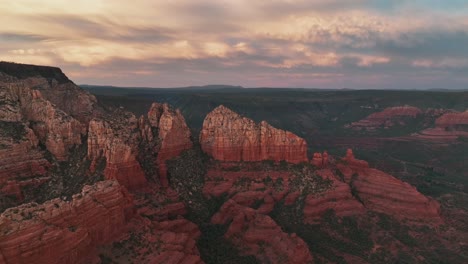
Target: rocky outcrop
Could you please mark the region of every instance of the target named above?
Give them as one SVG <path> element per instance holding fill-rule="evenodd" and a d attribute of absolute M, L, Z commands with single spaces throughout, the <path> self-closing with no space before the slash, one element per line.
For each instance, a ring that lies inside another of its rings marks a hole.
<path fill-rule="evenodd" d="M 168 186 L 166 161 L 177 156 L 184 150 L 191 148 L 190 131 L 180 111 L 174 111 L 166 104 L 153 103 L 146 119 L 143 115 L 138 120 L 133 114 L 120 110 L 108 115 L 105 119 L 94 119 L 90 121 L 88 132 L 88 158 L 92 161 L 90 169 L 93 169 L 102 157 L 106 159 L 106 166 L 104 173 L 107 179 L 116 179 L 122 184 L 130 189 L 136 189 L 145 185 L 147 181 L 146 178 L 150 179 L 159 175 L 159 182 L 164 188 Z M 142 168 L 145 164 L 147 171 Z M 152 169 L 157 167 L 157 171 Z"/>
<path fill-rule="evenodd" d="M 32 203 L 8 209 L 0 217 L 0 260 L 7 264 L 24 263 L 99 263 L 95 250 L 97 246 L 110 242 L 120 235 L 132 213 L 130 195 L 115 181 L 104 181 L 91 186 L 85 186 L 80 194 L 74 195 L 72 201 L 64 201 L 57 198 L 40 205 Z"/>
<path fill-rule="evenodd" d="M 459 112 L 445 113 L 435 120 L 435 127 L 429 128 L 422 131 L 414 135 L 421 139 L 447 141 L 455 140 L 461 137 L 468 137 L 468 110 L 464 112 Z"/>
<path fill-rule="evenodd" d="M 336 165 L 343 175 L 345 180 L 350 186 L 356 196 L 366 209 L 386 214 L 391 215 L 398 219 L 402 219 L 413 220 L 417 222 L 441 223 L 440 212 L 440 205 L 434 200 L 425 196 L 417 191 L 415 187 L 379 170 L 368 167 L 367 162 L 356 160 L 349 149 L 344 159 L 345 163 Z"/>
<path fill-rule="evenodd" d="M 221 105 L 206 116 L 200 135 L 200 143 L 203 151 L 217 159 L 223 161 L 254 161 L 269 160 L 280 161 L 284 160 L 291 163 L 307 162 L 307 145 L 305 140 L 290 132 L 274 128 L 264 121 L 257 125 L 253 120 L 243 117 L 227 108 Z"/>
<path fill-rule="evenodd" d="M 0 62 L 0 71 L 7 75 L 12 76 L 30 89 L 39 91 L 45 99 L 53 104 L 57 108 L 78 120 L 83 124 L 87 124 L 95 114 L 99 112 L 96 98 L 88 92 L 75 85 L 60 69 L 55 67 L 41 66 Z"/>
<path fill-rule="evenodd" d="M 121 239 L 110 245 L 105 246 L 100 249 L 101 254 L 114 263 L 140 263 L 145 264 L 160 263 L 183 264 L 181 263 L 192 264 L 200 264 L 204 262 L 201 259 L 196 245 L 196 241 L 201 233 L 196 225 L 189 221 L 184 219 L 169 220 L 158 222 L 149 221 L 147 218 L 135 217 L 131 222 L 128 227 L 130 231 Z"/>
<path fill-rule="evenodd" d="M 91 161 L 91 170 L 94 170 L 101 159 L 106 159 L 106 166 L 104 170 L 104 174 L 107 179 L 115 179 L 121 184 L 131 190 L 139 188 L 143 186 L 147 183 L 144 172 L 139 162 L 137 161 L 138 149 L 141 138 L 137 119 L 134 115 L 124 111 L 123 113 L 114 115 L 112 119 L 103 120 L 95 119 L 91 120 L 89 124 L 87 145 L 88 143 L 88 157 Z"/>
<path fill-rule="evenodd" d="M 329 162 L 329 156 L 327 151 L 322 152 L 324 153 L 320 153 L 318 152 L 314 153 L 312 159 L 311 158 L 311 163 L 318 168 L 320 168 L 327 167 Z"/>
<path fill-rule="evenodd" d="M 28 76 L 28 66 L 21 65 L 0 63 L 0 197 L 15 197 L 16 204 L 22 201 L 24 188 L 41 184 L 49 180 L 48 169 L 52 164 L 45 158 L 48 151 L 59 161 L 64 161 L 68 159 L 69 151 L 82 143 L 81 138 L 86 132 L 86 127 L 74 118 L 43 97 L 42 93 L 32 84 L 30 78 L 43 78 Z M 10 68 L 11 65 L 22 69 L 14 71 Z M 4 209 L 4 205 L 0 204 L 0 208 Z M 51 78 L 48 82 L 54 82 Z M 38 67 L 40 73 L 42 68 Z"/>
<path fill-rule="evenodd" d="M 383 111 L 374 113 L 363 119 L 359 121 L 351 123 L 352 124 L 346 126 L 355 130 L 363 130 L 374 131 L 381 128 L 387 129 L 395 125 L 405 125 L 408 119 L 412 119 L 424 113 L 418 108 L 410 106 L 399 106 L 386 108 Z"/>
<path fill-rule="evenodd" d="M 369 165 L 367 161 L 361 160 L 356 159 L 352 150 L 353 149 L 347 149 L 346 154 L 346 156 L 341 160 L 345 161 L 348 166 L 353 168 L 360 169 L 364 169 L 369 167 Z"/>
<path fill-rule="evenodd" d="M 158 131 L 157 137 L 159 141 L 159 148 L 156 160 L 156 164 L 158 168 L 160 182 L 163 187 L 168 187 L 167 172 L 167 168 L 166 161 L 180 155 L 185 150 L 190 149 L 193 145 L 190 137 L 191 135 L 190 130 L 187 125 L 184 118 L 178 109 L 175 111 L 170 108 L 168 104 L 163 104 L 153 103 L 147 115 L 150 125 L 153 129 Z"/>
<path fill-rule="evenodd" d="M 0 99 L 3 103 L 0 107 L 0 120 L 17 122 L 22 121 L 28 122 L 39 140 L 57 159 L 62 161 L 67 159 L 69 150 L 74 146 L 81 144 L 81 136 L 86 133 L 85 126 L 75 119 L 56 107 L 49 101 L 44 99 L 40 91 L 32 89 L 25 82 L 4 74 L 0 73 Z"/>
<path fill-rule="evenodd" d="M 221 208 L 219 212 L 214 215 L 210 221 L 214 224 L 229 224 L 229 227 L 224 236 L 232 243 L 239 248 L 242 254 L 249 255 L 254 255 L 257 259 L 263 263 L 312 263 L 313 259 L 305 242 L 295 234 L 288 234 L 282 231 L 280 226 L 277 225 L 273 219 L 266 215 L 262 214 L 251 208 L 240 205 L 232 200 L 228 200 Z"/>
<path fill-rule="evenodd" d="M 339 179 L 331 169 L 324 169 L 316 172 L 320 175 L 319 176 L 332 182 L 332 186 L 323 192 L 307 195 L 305 200 L 303 212 L 304 216 L 304 222 L 310 224 L 315 224 L 320 223 L 325 212 L 329 210 L 333 210 L 337 216 L 341 217 L 346 216 L 357 215 L 365 213 L 365 208 L 352 194 L 350 186 Z"/>
<path fill-rule="evenodd" d="M 12 135 L 6 135 L 5 130 L 0 137 L 0 195 L 7 196 L 14 196 L 16 201 L 23 200 L 22 188 L 28 186 L 42 183 L 48 179 L 47 174 L 47 170 L 51 165 L 44 157 L 43 152 L 36 148 L 39 142 L 32 130 L 26 127 L 23 123 L 17 122 L 5 122 L 4 126 L 18 129 L 14 131 L 17 137 L 16 141 Z"/>

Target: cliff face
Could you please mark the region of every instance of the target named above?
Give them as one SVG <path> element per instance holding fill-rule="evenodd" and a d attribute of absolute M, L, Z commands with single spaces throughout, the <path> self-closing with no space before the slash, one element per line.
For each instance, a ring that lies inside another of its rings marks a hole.
<path fill-rule="evenodd" d="M 88 143 L 88 157 L 91 161 L 91 170 L 94 170 L 100 159 L 106 159 L 106 166 L 104 170 L 104 174 L 107 179 L 114 179 L 131 190 L 144 186 L 147 182 L 144 172 L 140 164 L 137 160 L 138 151 L 138 147 L 141 140 L 140 133 L 138 129 L 138 121 L 134 115 L 127 113 L 122 113 L 121 115 L 117 114 L 113 119 L 102 120 L 94 119 L 89 124 L 87 145 Z"/>
<path fill-rule="evenodd" d="M 0 73 L 0 87 L 2 91 L 0 100 L 4 102 L 0 107 L 0 119 L 6 121 L 11 121 L 18 122 L 27 120 L 40 142 L 44 144 L 49 151 L 59 160 L 66 160 L 69 149 L 75 145 L 81 144 L 81 135 L 86 133 L 85 126 L 69 115 L 56 107 L 49 101 L 43 98 L 42 94 L 37 90 L 32 89 L 26 82 Z"/>
<path fill-rule="evenodd" d="M 415 118 L 423 113 L 419 108 L 410 106 L 399 106 L 395 107 L 390 107 L 383 110 L 384 111 L 374 113 L 363 119 L 359 121 L 351 123 L 349 127 L 356 130 L 360 130 L 362 129 L 366 130 L 373 131 L 380 128 L 388 128 L 398 124 L 401 125 L 405 125 L 406 123 L 405 119 L 410 119 Z"/>
<path fill-rule="evenodd" d="M 181 112 L 172 110 L 167 104 L 153 103 L 146 118 L 142 116 L 138 119 L 132 114 L 120 110 L 104 119 L 94 119 L 89 123 L 88 142 L 88 158 L 92 161 L 91 168 L 93 169 L 102 157 L 106 159 L 106 167 L 104 171 L 106 178 L 111 179 L 115 178 L 122 184 L 131 189 L 136 189 L 146 184 L 145 171 L 142 167 L 143 162 L 149 164 L 147 169 L 153 172 L 152 168 L 158 168 L 154 173 L 146 177 L 153 178 L 158 174 L 160 183 L 164 188 L 168 186 L 166 161 L 177 156 L 184 150 L 191 148 L 190 131 Z"/>
<path fill-rule="evenodd" d="M 0 63 L 0 201 L 4 197 L 15 197 L 15 204 L 23 199 L 22 189 L 29 186 L 39 185 L 49 180 L 48 169 L 53 165 L 45 158 L 48 150 L 59 162 L 67 160 L 71 149 L 81 144 L 81 138 L 86 132 L 86 126 L 60 109 L 43 97 L 40 91 L 33 88 L 26 79 L 22 79 L 5 73 L 10 73 L 4 63 Z M 0 202 L 0 208 L 4 209 L 7 204 Z"/>
<path fill-rule="evenodd" d="M 168 186 L 166 161 L 179 155 L 183 151 L 189 149 L 193 146 L 192 142 L 190 138 L 191 134 L 184 118 L 178 109 L 175 111 L 170 108 L 168 104 L 163 104 L 153 103 L 147 115 L 150 125 L 153 129 L 158 131 L 157 137 L 159 141 L 159 148 L 156 160 L 156 164 L 158 168 L 160 182 L 164 188 Z"/>
<path fill-rule="evenodd" d="M 44 157 L 44 153 L 36 148 L 39 142 L 33 131 L 19 122 L 3 122 L 4 126 L 16 127 L 19 131 L 25 133 L 24 134 L 13 131 L 17 135 L 18 139 L 12 139 L 11 135 L 1 134 L 0 139 L 0 194 L 7 196 L 14 196 L 16 200 L 23 200 L 23 195 L 21 189 L 26 186 L 43 183 L 41 182 L 48 180 L 47 174 L 47 170 L 51 165 Z"/>
<path fill-rule="evenodd" d="M 59 68 L 53 67 L 19 64 L 0 62 L 0 71 L 6 75 L 13 76 L 17 81 L 21 81 L 25 87 L 39 91 L 45 99 L 53 104 L 58 108 L 85 124 L 92 118 L 92 116 L 98 113 L 97 101 L 95 97 L 74 84 Z"/>
<path fill-rule="evenodd" d="M 279 161 L 283 160 L 293 163 L 308 162 L 307 153 L 307 145 L 304 139 L 297 136 L 290 132 L 274 128 L 264 121 L 259 124 L 255 124 L 253 120 L 243 117 L 223 106 L 219 106 L 206 116 L 204 121 L 200 136 L 200 143 L 203 151 L 217 159 L 223 161 L 251 161 L 272 160 Z"/>
<path fill-rule="evenodd" d="M 80 194 L 74 195 L 72 201 L 67 202 L 60 199 L 55 199 L 39 205 L 34 203 L 26 204 L 9 209 L 0 216 L 0 260 L 7 264 L 26 263 L 94 263 L 98 261 L 95 251 L 97 246 L 110 242 L 123 231 L 131 212 L 131 199 L 124 189 L 115 181 L 104 181 L 91 186 L 85 186 Z"/>

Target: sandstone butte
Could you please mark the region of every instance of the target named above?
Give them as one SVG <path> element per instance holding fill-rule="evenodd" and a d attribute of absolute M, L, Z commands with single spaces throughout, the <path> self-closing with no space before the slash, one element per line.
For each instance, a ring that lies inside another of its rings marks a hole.
<path fill-rule="evenodd" d="M 354 122 L 349 125 L 348 126 L 354 129 L 358 129 L 375 130 L 381 127 L 388 128 L 397 124 L 405 125 L 403 118 L 415 118 L 423 113 L 419 108 L 411 106 L 398 106 L 396 107 L 392 107 L 386 108 L 382 111 L 370 114 L 370 115 L 360 121 Z"/>
<path fill-rule="evenodd" d="M 216 108 L 206 116 L 200 135 L 200 143 L 203 151 L 211 156 L 215 159 L 223 161 L 256 161 L 269 160 L 280 161 L 284 160 L 291 163 L 307 162 L 307 145 L 305 140 L 290 132 L 278 129 L 273 127 L 263 120 L 260 124 L 256 124 L 253 120 L 243 117 L 222 105 Z"/>
<path fill-rule="evenodd" d="M 99 259 L 96 254 L 96 247 L 110 242 L 122 233 L 129 218 L 132 214 L 132 202 L 128 193 L 116 181 L 103 181 L 91 186 L 84 186 L 82 192 L 73 196 L 72 201 L 64 201 L 59 198 L 48 201 L 40 205 L 34 203 L 24 204 L 18 207 L 10 208 L 0 216 L 0 263 L 16 264 L 23 263 L 47 263 L 51 264 L 58 263 L 99 263 Z"/>

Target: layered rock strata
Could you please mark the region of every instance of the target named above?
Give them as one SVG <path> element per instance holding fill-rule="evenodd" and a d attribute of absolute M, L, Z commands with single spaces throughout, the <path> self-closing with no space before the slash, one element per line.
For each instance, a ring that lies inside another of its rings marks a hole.
<path fill-rule="evenodd" d="M 253 120 L 243 117 L 229 109 L 221 105 L 206 116 L 200 135 L 200 143 L 203 151 L 217 159 L 223 161 L 254 161 L 269 160 L 280 161 L 284 160 L 291 163 L 307 162 L 307 145 L 305 140 L 290 132 L 274 128 L 264 121 L 257 125 Z"/>
<path fill-rule="evenodd" d="M 0 94 L 0 99 L 3 103 L 0 107 L 0 120 L 7 121 L 20 122 L 26 120 L 41 143 L 59 160 L 66 160 L 68 156 L 68 152 L 73 146 L 81 144 L 81 136 L 86 133 L 85 126 L 69 115 L 56 107 L 49 101 L 44 99 L 40 91 L 32 89 L 24 82 L 10 76 L 6 76 L 0 73 L 0 89 L 2 90 Z"/>
<path fill-rule="evenodd" d="M 97 246 L 110 242 L 121 234 L 132 212 L 131 205 L 131 198 L 125 190 L 115 181 L 104 181 L 91 186 L 85 186 L 81 193 L 74 195 L 72 201 L 64 201 L 58 198 L 42 204 L 31 203 L 8 209 L 0 217 L 0 260 L 7 264 L 24 263 L 99 263 L 95 250 Z"/>
<path fill-rule="evenodd" d="M 244 255 L 254 255 L 257 259 L 263 263 L 312 263 L 313 259 L 305 242 L 295 234 L 289 234 L 282 231 L 280 226 L 277 225 L 273 219 L 266 215 L 262 214 L 251 208 L 240 205 L 232 200 L 228 200 L 221 208 L 219 212 L 214 215 L 210 221 L 214 224 L 229 224 L 229 227 L 224 237 L 232 242 L 235 246 L 239 248 Z"/>
<path fill-rule="evenodd" d="M 137 118 L 132 114 L 126 112 L 114 115 L 114 119 L 108 119 L 106 120 L 94 119 L 89 122 L 88 138 L 87 142 L 88 146 L 88 157 L 91 161 L 91 170 L 94 170 L 100 159 L 106 159 L 106 166 L 104 170 L 104 174 L 107 179 L 115 179 L 130 190 L 134 190 L 143 186 L 147 183 L 144 172 L 139 162 L 137 161 L 138 149 L 141 137 Z"/>
<path fill-rule="evenodd" d="M 398 219 L 404 219 L 413 220 L 418 222 L 441 223 L 440 212 L 440 205 L 434 200 L 425 196 L 417 191 L 415 187 L 377 169 L 369 168 L 367 162 L 355 159 L 351 150 L 348 150 L 346 157 L 344 158 L 345 164 L 336 165 L 343 175 L 345 180 L 350 186 L 359 200 L 364 205 L 366 209 L 391 215 Z"/>
<path fill-rule="evenodd" d="M 430 140 L 450 141 L 458 139 L 460 137 L 468 137 L 468 110 L 464 112 L 459 112 L 445 113 L 435 120 L 435 127 L 429 128 L 422 131 L 415 135 L 419 138 Z"/>
<path fill-rule="evenodd" d="M 304 222 L 310 224 L 315 224 L 320 223 L 320 221 L 325 212 L 331 209 L 334 211 L 337 216 L 341 217 L 361 214 L 365 212 L 364 206 L 354 197 L 353 197 L 351 189 L 349 185 L 341 181 L 333 171 L 329 169 L 318 170 L 319 176 L 332 182 L 332 186 L 328 190 L 315 194 L 310 194 L 306 197 L 303 210 L 304 218 Z"/>
<path fill-rule="evenodd" d="M 398 106 L 396 107 L 390 107 L 383 110 L 384 111 L 374 113 L 359 121 L 351 123 L 348 127 L 357 130 L 366 130 L 373 131 L 382 128 L 386 129 L 398 124 L 399 125 L 405 125 L 406 123 L 405 119 L 411 119 L 415 118 L 423 113 L 419 108 L 411 106 Z"/>

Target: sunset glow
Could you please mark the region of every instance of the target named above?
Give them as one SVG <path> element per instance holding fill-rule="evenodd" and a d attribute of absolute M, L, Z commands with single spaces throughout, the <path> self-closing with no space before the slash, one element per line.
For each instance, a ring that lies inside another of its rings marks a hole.
<path fill-rule="evenodd" d="M 126 86 L 170 87 L 211 84 L 229 84 L 250 87 L 261 86 L 335 88 L 445 88 L 452 89 L 467 88 L 468 76 L 468 1 L 456 0 L 441 1 L 429 0 L 378 1 L 352 0 L 343 1 L 293 0 L 250 1 L 244 0 L 177 0 L 173 1 L 157 0 L 83 0 L 77 1 L 47 0 L 6 0 L 0 7 L 0 59 L 6 61 L 59 66 L 75 82 L 81 84 L 104 84 Z"/>

